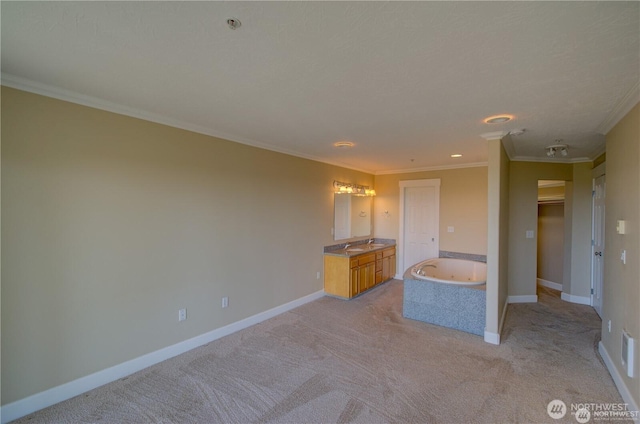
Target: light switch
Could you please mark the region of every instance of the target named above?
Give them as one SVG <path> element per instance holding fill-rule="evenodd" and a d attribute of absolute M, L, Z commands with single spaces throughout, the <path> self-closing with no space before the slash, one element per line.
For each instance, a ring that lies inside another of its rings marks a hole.
<path fill-rule="evenodd" d="M 622 264 L 626 264 L 626 250 L 622 250 L 621 253 L 621 257 L 620 257 Z"/>
<path fill-rule="evenodd" d="M 534 238 L 534 231 L 532 230 L 527 230 L 526 233 L 526 238 L 530 239 Z"/>
<path fill-rule="evenodd" d="M 618 220 L 617 223 L 616 230 L 618 234 L 626 234 L 626 228 L 625 230 L 626 225 L 626 221 L 622 220 Z"/>
<path fill-rule="evenodd" d="M 454 232 L 454 227 L 452 226 L 448 226 L 447 228 L 447 232 L 452 233 Z"/>

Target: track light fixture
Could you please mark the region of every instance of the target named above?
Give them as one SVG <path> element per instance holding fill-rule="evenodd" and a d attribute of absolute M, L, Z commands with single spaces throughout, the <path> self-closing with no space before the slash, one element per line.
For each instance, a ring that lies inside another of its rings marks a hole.
<path fill-rule="evenodd" d="M 554 144 L 556 145 L 551 145 L 546 147 L 546 153 L 548 157 L 552 158 L 556 157 L 557 152 L 558 153 L 563 157 L 569 156 L 568 155 L 568 146 L 564 144 Z"/>

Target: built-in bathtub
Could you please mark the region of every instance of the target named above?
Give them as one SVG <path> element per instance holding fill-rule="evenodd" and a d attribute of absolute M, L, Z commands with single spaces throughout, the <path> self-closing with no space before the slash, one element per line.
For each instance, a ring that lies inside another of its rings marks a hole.
<path fill-rule="evenodd" d="M 468 260 L 447 258 L 432 258 L 419 263 L 411 268 L 411 275 L 415 278 L 422 280 L 446 284 L 463 285 L 484 285 L 486 282 L 486 263 Z"/>
<path fill-rule="evenodd" d="M 461 259 L 441 258 L 432 258 L 410 267 L 404 275 L 403 317 L 418 320 L 483 336 L 486 320 L 486 294 L 485 290 L 486 276 L 486 263 Z"/>

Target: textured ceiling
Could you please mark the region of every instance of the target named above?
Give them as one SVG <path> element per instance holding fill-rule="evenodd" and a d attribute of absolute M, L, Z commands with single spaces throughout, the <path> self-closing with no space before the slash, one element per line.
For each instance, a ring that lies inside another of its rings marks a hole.
<path fill-rule="evenodd" d="M 481 163 L 487 160 L 486 142 L 481 133 L 526 129 L 524 134 L 512 137 L 507 149 L 513 160 L 547 160 L 544 148 L 559 139 L 569 146 L 569 156 L 554 161 L 577 161 L 591 159 L 604 151 L 604 135 L 627 105 L 637 102 L 640 73 L 640 2 L 141 2 L 1 2 L 1 59 L 3 84 L 120 111 L 244 143 L 373 172 L 383 172 Z M 507 124 L 483 124 L 485 116 L 510 113 L 516 118 Z M 332 144 L 345 139 L 356 143 L 352 149 L 336 149 Z M 227 17 L 238 18 L 243 25 L 235 31 L 226 27 Z M 451 159 L 451 153 L 461 153 L 463 158 Z"/>

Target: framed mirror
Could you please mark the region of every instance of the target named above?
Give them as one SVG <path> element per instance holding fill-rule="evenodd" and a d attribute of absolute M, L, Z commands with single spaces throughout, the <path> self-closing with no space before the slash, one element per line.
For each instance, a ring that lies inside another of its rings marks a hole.
<path fill-rule="evenodd" d="M 371 225 L 372 197 L 353 194 L 334 193 L 334 240 L 340 240 L 358 237 L 365 237 L 371 235 Z"/>

